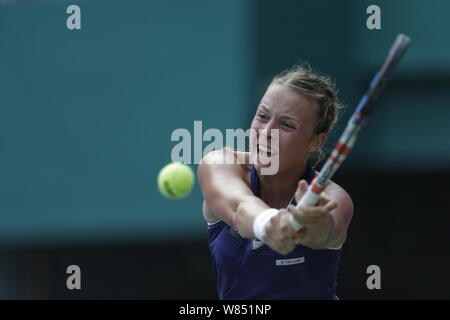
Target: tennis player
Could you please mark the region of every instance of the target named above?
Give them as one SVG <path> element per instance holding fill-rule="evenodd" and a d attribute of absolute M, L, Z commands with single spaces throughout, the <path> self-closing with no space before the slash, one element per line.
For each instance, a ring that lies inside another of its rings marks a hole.
<path fill-rule="evenodd" d="M 204 197 L 203 214 L 208 226 L 208 237 L 217 283 L 218 299 L 338 299 L 335 294 L 340 254 L 353 213 L 352 200 L 345 190 L 331 180 L 316 206 L 305 206 L 297 210 L 296 205 L 317 173 L 310 165 L 310 156 L 321 152 L 321 148 L 330 130 L 336 122 L 340 107 L 333 87 L 328 79 L 304 67 L 296 67 L 275 77 L 262 98 L 250 127 L 256 134 L 256 142 L 248 153 L 226 148 L 207 154 L 198 167 L 198 179 Z M 274 160 L 276 155 L 279 161 L 277 174 L 262 175 L 260 171 Z M 294 231 L 289 219 L 291 215 L 304 227 L 298 232 Z M 278 143 L 272 142 L 273 132 L 278 132 Z M 235 164 L 225 164 L 226 159 L 231 157 L 236 160 Z"/>

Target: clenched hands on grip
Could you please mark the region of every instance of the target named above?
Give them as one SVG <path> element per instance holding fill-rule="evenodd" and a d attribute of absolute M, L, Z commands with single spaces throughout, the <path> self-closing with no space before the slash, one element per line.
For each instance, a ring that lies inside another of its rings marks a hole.
<path fill-rule="evenodd" d="M 327 241 L 332 230 L 334 220 L 330 212 L 337 207 L 337 202 L 329 198 L 323 191 L 316 206 L 303 206 L 299 209 L 290 204 L 287 209 L 282 209 L 270 219 L 265 228 L 264 241 L 269 247 L 278 252 L 285 255 L 292 251 L 298 243 L 314 249 L 325 249 Z M 298 202 L 307 191 L 308 185 L 304 179 L 299 182 L 295 197 Z M 289 215 L 293 215 L 296 220 L 304 227 L 298 232 L 293 230 L 289 222 Z"/>

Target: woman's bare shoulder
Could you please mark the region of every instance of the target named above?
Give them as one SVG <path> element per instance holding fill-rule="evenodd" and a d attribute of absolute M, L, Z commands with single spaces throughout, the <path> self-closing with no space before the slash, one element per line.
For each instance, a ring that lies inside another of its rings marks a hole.
<path fill-rule="evenodd" d="M 348 192 L 341 186 L 335 182 L 331 180 L 330 180 L 325 190 L 326 193 L 333 194 L 337 194 L 341 196 L 342 198 L 346 198 L 351 201 L 351 198 Z M 316 176 L 320 173 L 316 170 L 315 169 Z"/>
<path fill-rule="evenodd" d="M 241 151 L 227 147 L 212 151 L 205 155 L 200 163 L 213 164 L 231 164 L 244 165 L 243 169 L 249 167 L 250 159 L 249 152 Z"/>
<path fill-rule="evenodd" d="M 224 148 L 219 150 L 215 150 L 208 153 L 201 161 L 198 168 L 199 172 L 205 171 L 210 173 L 206 175 L 208 180 L 214 176 L 225 174 L 229 179 L 238 178 L 247 181 L 247 177 L 249 176 L 250 168 L 249 153 L 231 149 L 229 148 Z"/>
<path fill-rule="evenodd" d="M 353 202 L 351 197 L 349 193 L 341 186 L 335 182 L 331 180 L 330 180 L 324 192 L 331 196 L 341 205 L 345 205 L 346 207 L 353 208 Z"/>
<path fill-rule="evenodd" d="M 203 216 L 208 223 L 212 223 L 220 220 L 207 203 L 207 198 L 210 190 L 214 189 L 223 191 L 228 189 L 232 190 L 237 189 L 242 189 L 243 181 L 248 187 L 250 173 L 249 156 L 248 152 L 244 152 L 228 148 L 222 148 L 224 149 L 215 150 L 210 152 L 204 157 L 199 165 L 199 183 L 205 197 L 203 204 Z"/>

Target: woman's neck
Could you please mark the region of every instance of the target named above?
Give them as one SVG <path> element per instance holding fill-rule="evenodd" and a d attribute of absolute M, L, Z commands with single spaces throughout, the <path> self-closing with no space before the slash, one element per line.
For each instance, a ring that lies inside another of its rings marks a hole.
<path fill-rule="evenodd" d="M 304 173 L 306 169 L 306 162 L 292 170 L 287 170 L 287 172 L 274 175 L 260 175 L 260 198 L 264 201 L 271 207 L 278 208 L 285 208 L 290 202 L 297 188 L 298 182 L 300 178 Z"/>

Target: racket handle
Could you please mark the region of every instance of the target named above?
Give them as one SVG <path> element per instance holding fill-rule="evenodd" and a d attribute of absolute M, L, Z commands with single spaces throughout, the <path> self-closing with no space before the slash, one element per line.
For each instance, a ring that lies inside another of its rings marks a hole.
<path fill-rule="evenodd" d="M 317 203 L 320 197 L 320 194 L 318 194 L 313 191 L 312 190 L 312 186 L 308 187 L 307 191 L 303 196 L 300 201 L 297 205 L 297 209 L 298 209 L 304 205 L 313 206 L 315 206 Z"/>
<path fill-rule="evenodd" d="M 311 187 L 308 187 L 308 189 L 306 193 L 305 193 L 296 207 L 298 209 L 302 207 L 304 205 L 312 206 L 316 205 L 316 204 L 320 197 L 320 194 L 313 192 Z M 297 221 L 295 219 L 293 215 L 289 216 L 289 221 L 292 228 L 296 231 L 300 231 L 302 228 L 301 224 Z"/>

